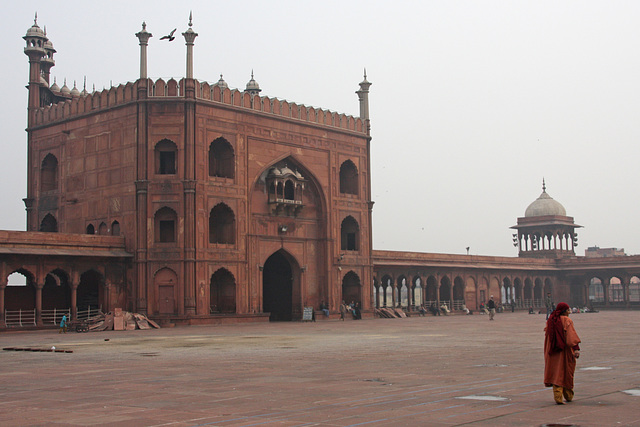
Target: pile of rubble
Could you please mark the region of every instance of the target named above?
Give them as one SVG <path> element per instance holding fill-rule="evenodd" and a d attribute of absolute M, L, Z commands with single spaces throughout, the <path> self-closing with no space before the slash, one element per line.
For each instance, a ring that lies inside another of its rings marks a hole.
<path fill-rule="evenodd" d="M 100 314 L 89 318 L 82 322 L 82 329 L 86 331 L 97 331 L 114 330 L 119 331 L 126 330 L 145 329 L 160 328 L 160 326 L 156 323 L 142 314 L 129 312 L 116 308 L 113 312 L 109 312 L 105 314 Z"/>
<path fill-rule="evenodd" d="M 375 309 L 375 314 L 382 318 L 406 318 L 407 316 L 403 310 L 398 308 L 382 308 L 378 309 Z"/>

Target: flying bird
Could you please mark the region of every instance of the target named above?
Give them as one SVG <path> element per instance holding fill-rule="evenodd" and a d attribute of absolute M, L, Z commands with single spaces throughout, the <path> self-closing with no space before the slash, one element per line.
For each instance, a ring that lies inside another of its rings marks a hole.
<path fill-rule="evenodd" d="M 159 39 L 162 40 L 168 39 L 170 42 L 174 40 L 175 39 L 174 34 L 176 30 L 177 29 L 173 29 L 169 34 L 164 36 Z"/>

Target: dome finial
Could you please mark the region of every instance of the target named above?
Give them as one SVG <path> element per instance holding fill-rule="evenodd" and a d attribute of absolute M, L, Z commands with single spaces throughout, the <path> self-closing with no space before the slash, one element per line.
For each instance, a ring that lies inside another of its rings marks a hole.
<path fill-rule="evenodd" d="M 37 26 L 37 10 L 35 13 L 34 21 L 34 25 Z"/>
<path fill-rule="evenodd" d="M 546 192 L 546 186 L 544 176 L 543 179 L 543 184 L 542 186 L 543 192 Z"/>
<path fill-rule="evenodd" d="M 188 26 L 191 27 L 192 27 L 192 11 L 190 11 L 189 20 Z"/>

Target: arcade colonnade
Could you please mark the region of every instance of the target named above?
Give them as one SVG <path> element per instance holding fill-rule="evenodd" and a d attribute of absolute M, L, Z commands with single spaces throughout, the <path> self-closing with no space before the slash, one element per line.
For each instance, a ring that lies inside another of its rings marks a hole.
<path fill-rule="evenodd" d="M 519 258 L 385 251 L 373 251 L 374 272 L 372 285 L 371 300 L 373 307 L 399 307 L 412 308 L 421 304 L 430 305 L 434 303 L 439 306 L 445 302 L 450 309 L 461 310 L 463 303 L 469 310 L 476 310 L 493 295 L 496 303 L 509 304 L 514 303 L 517 308 L 545 308 L 545 295 L 550 292 L 553 302 L 567 301 L 572 307 L 617 308 L 640 308 L 640 256 L 608 257 L 593 258 L 585 257 L 557 258 Z"/>
<path fill-rule="evenodd" d="M 372 307 L 402 307 L 411 309 L 420 305 L 430 306 L 432 303 L 439 307 L 443 304 L 454 310 L 461 310 L 463 306 L 475 311 L 493 295 L 495 303 L 512 304 L 520 308 L 539 308 L 544 306 L 544 296 L 556 286 L 556 279 L 551 275 L 529 275 L 524 272 L 520 275 L 511 273 L 499 273 L 488 271 L 476 271 L 442 270 L 426 272 L 412 272 L 413 269 L 381 268 L 375 270 L 372 292 Z"/>

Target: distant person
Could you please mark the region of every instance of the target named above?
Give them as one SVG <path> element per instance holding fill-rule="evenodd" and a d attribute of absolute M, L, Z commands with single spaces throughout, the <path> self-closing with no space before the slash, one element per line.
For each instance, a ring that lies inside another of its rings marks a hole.
<path fill-rule="evenodd" d="M 529 314 L 535 314 L 533 307 L 530 307 L 528 313 Z"/>
<path fill-rule="evenodd" d="M 552 311 L 553 312 L 555 308 L 550 292 L 547 292 L 546 298 L 545 299 L 546 313 L 546 317 L 547 321 L 550 315 Z"/>
<path fill-rule="evenodd" d="M 345 301 L 343 300 L 340 306 L 340 320 L 345 321 L 345 317 L 346 313 L 347 310 Z"/>
<path fill-rule="evenodd" d="M 432 302 L 430 306 L 429 307 L 429 311 L 434 315 L 432 316 L 440 315 L 440 312 L 438 308 L 437 307 L 435 302 Z"/>
<path fill-rule="evenodd" d="M 60 325 L 59 333 L 65 333 L 66 335 L 68 324 L 66 315 L 63 315 L 61 320 Z"/>
<path fill-rule="evenodd" d="M 326 305 L 324 301 L 321 301 L 320 308 L 320 310 L 324 313 L 325 317 L 327 317 L 328 318 L 330 314 L 329 310 L 329 306 L 327 303 Z"/>
<path fill-rule="evenodd" d="M 492 294 L 487 304 L 487 308 L 489 312 L 489 320 L 494 320 L 495 315 L 496 311 L 496 304 L 494 300 L 492 299 L 494 298 Z"/>
<path fill-rule="evenodd" d="M 544 374 L 544 386 L 553 388 L 554 401 L 559 405 L 564 404 L 563 399 L 569 402 L 573 400 L 574 394 L 574 377 L 576 361 L 580 356 L 580 339 L 575 331 L 573 322 L 569 317 L 571 310 L 568 304 L 561 302 L 551 314 L 546 324 L 544 350 L 545 367 Z"/>
<path fill-rule="evenodd" d="M 441 312 L 445 315 L 448 315 L 450 311 L 446 303 L 447 302 L 443 302 L 440 308 Z"/>

